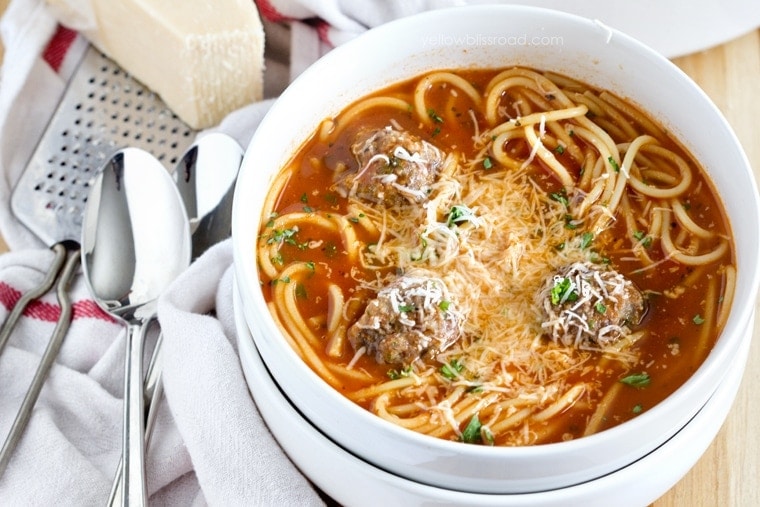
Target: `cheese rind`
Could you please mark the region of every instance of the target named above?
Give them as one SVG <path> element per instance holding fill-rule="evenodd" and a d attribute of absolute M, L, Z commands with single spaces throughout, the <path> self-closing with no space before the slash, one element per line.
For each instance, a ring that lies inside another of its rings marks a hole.
<path fill-rule="evenodd" d="M 216 125 L 231 111 L 261 99 L 263 94 L 264 34 L 260 18 L 254 2 L 246 0 L 47 0 L 61 23 L 79 31 L 94 45 L 147 87 L 159 94 L 170 109 L 192 128 L 201 129 Z"/>

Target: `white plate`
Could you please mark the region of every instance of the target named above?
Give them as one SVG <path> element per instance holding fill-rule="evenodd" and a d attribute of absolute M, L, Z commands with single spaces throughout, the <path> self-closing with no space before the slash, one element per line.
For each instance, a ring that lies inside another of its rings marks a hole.
<path fill-rule="evenodd" d="M 738 390 L 748 354 L 754 317 L 750 319 L 745 337 L 726 378 L 720 384 L 711 398 L 688 424 L 669 440 L 654 451 L 632 464 L 613 473 L 588 482 L 570 487 L 536 493 L 503 495 L 469 493 L 438 488 L 405 479 L 373 466 L 344 450 L 308 422 L 280 391 L 261 360 L 241 310 L 238 289 L 235 283 L 233 294 L 239 353 L 249 388 L 262 416 L 277 440 L 291 459 L 310 480 L 340 504 L 370 506 L 437 504 L 479 506 L 528 506 L 563 507 L 567 505 L 637 507 L 650 504 L 677 483 L 698 460 L 715 437 L 727 415 Z"/>
<path fill-rule="evenodd" d="M 607 0 L 586 0 L 582 2 L 569 2 L 565 0 L 521 0 L 516 3 L 554 9 L 594 19 L 629 34 L 670 58 L 706 49 L 725 42 L 748 32 L 760 25 L 760 6 L 756 0 L 723 0 L 719 2 L 712 0 L 638 0 L 634 2 L 611 2 Z M 476 0 L 470 3 L 496 3 L 491 0 Z"/>

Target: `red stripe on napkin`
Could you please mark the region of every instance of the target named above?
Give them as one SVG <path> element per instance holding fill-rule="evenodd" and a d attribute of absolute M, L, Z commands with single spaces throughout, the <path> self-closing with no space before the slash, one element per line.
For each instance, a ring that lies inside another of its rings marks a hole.
<path fill-rule="evenodd" d="M 36 300 L 30 303 L 23 312 L 23 316 L 47 322 L 56 322 L 60 316 L 61 310 L 59 306 L 42 301 Z"/>
<path fill-rule="evenodd" d="M 61 310 L 59 305 L 37 300 L 34 300 L 27 306 L 22 315 L 29 318 L 40 320 L 44 322 L 56 322 L 60 316 Z M 115 318 L 106 312 L 92 300 L 82 300 L 72 304 L 72 319 L 85 318 L 97 319 L 113 323 L 118 322 Z M 17 302 L 22 296 L 21 292 L 4 282 L 0 282 L 0 303 L 9 310 L 14 307 Z"/>
<path fill-rule="evenodd" d="M 56 73 L 60 68 L 69 49 L 77 36 L 77 32 L 62 26 L 58 25 L 56 32 L 43 52 L 43 58 L 52 68 Z"/>
<path fill-rule="evenodd" d="M 318 36 L 321 40 L 330 46 L 335 48 L 335 45 L 331 41 L 329 36 L 330 32 L 331 25 L 323 20 L 319 19 L 315 24 Z"/>
<path fill-rule="evenodd" d="M 289 21 L 291 18 L 279 12 L 270 2 L 270 0 L 256 0 L 256 4 L 259 10 L 260 14 L 270 21 L 275 22 Z"/>
<path fill-rule="evenodd" d="M 20 292 L 6 283 L 4 282 L 0 282 L 0 304 L 1 304 L 10 310 L 14 306 L 21 296 Z"/>
<path fill-rule="evenodd" d="M 73 304 L 73 319 L 80 318 L 91 318 L 104 320 L 108 322 L 116 323 L 117 319 L 110 314 L 104 311 L 97 303 L 92 300 L 82 300 Z"/>

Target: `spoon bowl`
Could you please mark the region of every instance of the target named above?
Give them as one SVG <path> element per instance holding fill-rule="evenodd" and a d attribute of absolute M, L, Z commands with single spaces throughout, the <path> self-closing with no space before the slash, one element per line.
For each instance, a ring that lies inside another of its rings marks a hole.
<path fill-rule="evenodd" d="M 235 183 L 244 152 L 239 143 L 225 133 L 207 133 L 190 146 L 183 156 L 174 173 L 175 181 L 189 217 L 192 240 L 192 258 L 196 259 L 210 247 L 231 236 L 231 214 Z"/>
<path fill-rule="evenodd" d="M 142 365 L 144 338 L 148 323 L 155 317 L 157 299 L 172 281 L 189 265 L 191 253 L 189 224 L 183 203 L 171 177 L 160 162 L 147 152 L 136 148 L 125 148 L 115 153 L 93 181 L 84 214 L 82 238 L 82 257 L 85 279 L 93 296 L 103 308 L 126 323 L 126 346 L 123 448 L 123 504 L 136 505 L 146 504 L 144 460 L 144 411 Z"/>

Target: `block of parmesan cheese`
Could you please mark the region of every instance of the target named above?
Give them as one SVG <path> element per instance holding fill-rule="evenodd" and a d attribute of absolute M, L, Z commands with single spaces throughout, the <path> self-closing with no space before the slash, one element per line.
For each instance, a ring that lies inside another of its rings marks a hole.
<path fill-rule="evenodd" d="M 216 125 L 229 112 L 263 98 L 264 34 L 261 21 L 254 0 L 47 0 L 48 5 L 62 24 L 80 32 L 94 45 L 145 86 L 158 93 L 170 109 L 192 128 L 201 129 Z"/>

